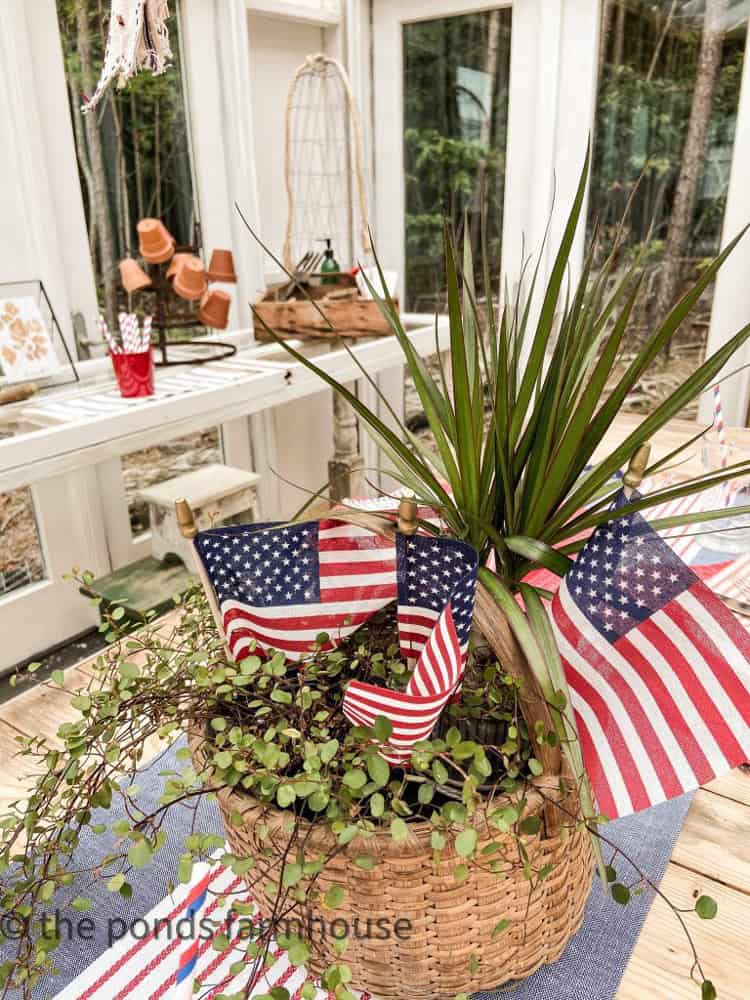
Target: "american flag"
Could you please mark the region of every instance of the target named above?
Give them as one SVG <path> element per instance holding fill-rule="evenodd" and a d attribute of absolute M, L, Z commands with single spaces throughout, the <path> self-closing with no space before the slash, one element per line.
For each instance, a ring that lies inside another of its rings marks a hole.
<path fill-rule="evenodd" d="M 230 651 L 238 661 L 255 645 L 256 651 L 281 650 L 289 660 L 298 661 L 309 655 L 322 632 L 330 636 L 323 648 L 333 648 L 397 596 L 394 542 L 363 528 L 325 519 L 292 525 L 258 524 L 212 529 L 198 534 L 195 544 L 217 598 Z"/>
<path fill-rule="evenodd" d="M 638 513 L 605 522 L 592 535 L 559 588 L 552 605 L 553 625 L 568 679 L 586 767 L 601 810 L 611 818 L 627 815 L 692 790 L 747 759 L 750 748 L 750 636 L 716 595 Z M 616 505 L 625 503 L 622 493 Z"/>
<path fill-rule="evenodd" d="M 398 535 L 396 551 L 399 635 L 402 656 L 418 659 L 405 691 L 398 692 L 355 680 L 347 688 L 343 705 L 344 714 L 355 724 L 371 726 L 379 715 L 389 719 L 393 727 L 385 757 L 392 762 L 402 762 L 409 758 L 414 743 L 428 737 L 447 702 L 458 690 L 464 671 L 474 606 L 477 577 L 477 554 L 471 547 L 459 542 L 416 535 L 410 537 Z"/>
<path fill-rule="evenodd" d="M 378 714 L 388 717 L 394 726 L 386 755 L 392 760 L 406 760 L 415 741 L 427 737 L 444 706 L 459 686 L 464 669 L 473 612 L 478 563 L 476 551 L 462 542 L 425 535 L 397 535 L 393 541 L 364 528 L 329 519 L 292 525 L 253 525 L 213 529 L 199 533 L 194 544 L 214 590 L 230 652 L 238 660 L 251 651 L 282 651 L 289 660 L 300 661 L 309 656 L 325 634 L 322 648 L 333 648 L 389 603 L 397 602 L 400 655 L 416 664 L 405 692 L 397 692 L 353 680 L 347 689 L 343 710 L 352 723 L 371 726 Z"/>

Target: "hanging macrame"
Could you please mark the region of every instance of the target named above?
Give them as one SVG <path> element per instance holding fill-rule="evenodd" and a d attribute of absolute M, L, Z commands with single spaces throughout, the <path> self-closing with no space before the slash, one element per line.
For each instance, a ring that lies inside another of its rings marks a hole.
<path fill-rule="evenodd" d="M 109 86 L 115 78 L 120 89 L 141 69 L 148 69 L 155 75 L 159 75 L 167 69 L 172 57 L 167 26 L 168 11 L 168 0 L 112 0 L 108 37 L 102 71 L 95 93 L 84 102 L 83 109 L 84 113 L 94 109 Z"/>
<path fill-rule="evenodd" d="M 368 255 L 371 251 L 368 228 L 366 189 L 364 178 L 360 121 L 346 72 L 336 59 L 319 54 L 308 56 L 295 73 L 289 88 L 285 127 L 285 177 L 288 199 L 288 218 L 283 254 L 284 265 L 290 270 L 320 239 L 330 238 L 343 265 L 350 251 L 353 264 L 361 254 Z M 359 231 L 359 246 L 351 246 L 355 225 Z M 354 224 L 352 212 L 359 216 Z"/>

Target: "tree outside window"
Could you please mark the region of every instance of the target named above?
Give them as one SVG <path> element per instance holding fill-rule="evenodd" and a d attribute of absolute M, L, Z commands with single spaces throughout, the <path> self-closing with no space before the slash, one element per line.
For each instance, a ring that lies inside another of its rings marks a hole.
<path fill-rule="evenodd" d="M 180 244 L 192 243 L 196 216 L 180 52 L 178 4 L 174 2 L 169 23 L 173 65 L 164 75 L 156 77 L 146 72 L 139 73 L 123 91 L 111 87 L 95 110 L 84 116 L 81 111 L 83 96 L 93 94 L 103 61 L 107 35 L 110 4 L 104 0 L 56 0 L 80 176 L 84 198 L 90 250 L 100 305 L 111 328 L 116 327 L 116 313 L 128 303 L 119 282 L 118 261 L 130 253 L 137 254 L 136 224 L 141 217 L 160 217 Z"/>

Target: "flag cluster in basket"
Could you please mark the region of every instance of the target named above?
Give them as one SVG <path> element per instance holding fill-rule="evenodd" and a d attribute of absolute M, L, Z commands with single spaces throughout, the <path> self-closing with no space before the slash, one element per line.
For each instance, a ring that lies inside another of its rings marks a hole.
<path fill-rule="evenodd" d="M 550 614 L 568 682 L 587 770 L 600 810 L 612 819 L 639 811 L 693 789 L 750 758 L 750 634 L 679 554 L 686 554 L 682 537 L 664 540 L 641 515 L 618 516 L 625 499 L 621 492 L 609 521 L 593 533 L 555 595 Z M 290 661 L 302 661 L 324 631 L 332 648 L 392 600 L 397 602 L 401 654 L 415 665 L 406 691 L 396 692 L 355 680 L 349 682 L 342 709 L 354 724 L 371 725 L 380 714 L 391 720 L 394 731 L 383 753 L 393 763 L 407 763 L 415 742 L 428 737 L 442 710 L 460 687 L 465 665 L 477 576 L 477 554 L 464 543 L 423 534 L 385 539 L 363 528 L 325 519 L 296 525 L 257 525 L 214 529 L 198 534 L 195 547 L 216 601 L 231 654 L 239 660 L 251 649 L 283 651 Z"/>
<path fill-rule="evenodd" d="M 291 525 L 255 525 L 214 529 L 197 534 L 196 548 L 215 594 L 230 652 L 238 661 L 251 650 L 281 650 L 292 661 L 304 660 L 324 632 L 328 637 L 322 648 L 334 648 L 379 610 L 397 601 L 400 655 L 416 663 L 406 691 L 398 692 L 354 680 L 348 685 L 343 706 L 346 716 L 355 724 L 372 725 L 377 716 L 387 716 L 394 726 L 385 755 L 392 761 L 408 760 L 414 743 L 428 737 L 445 705 L 458 689 L 463 676 L 473 613 L 478 564 L 475 550 L 462 542 L 425 535 L 383 537 L 367 529 L 331 519 Z"/>

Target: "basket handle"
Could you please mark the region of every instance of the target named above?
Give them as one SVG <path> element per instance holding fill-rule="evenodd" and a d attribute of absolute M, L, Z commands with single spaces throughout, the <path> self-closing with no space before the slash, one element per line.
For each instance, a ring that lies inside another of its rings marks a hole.
<path fill-rule="evenodd" d="M 353 508 L 332 507 L 327 504 L 317 505 L 305 511 L 305 520 L 314 520 L 331 519 L 365 528 L 388 539 L 394 539 L 396 534 L 413 535 L 418 531 L 418 507 L 416 502 L 410 498 L 401 498 L 399 502 L 397 522 L 387 516 L 370 511 L 360 510 Z"/>

